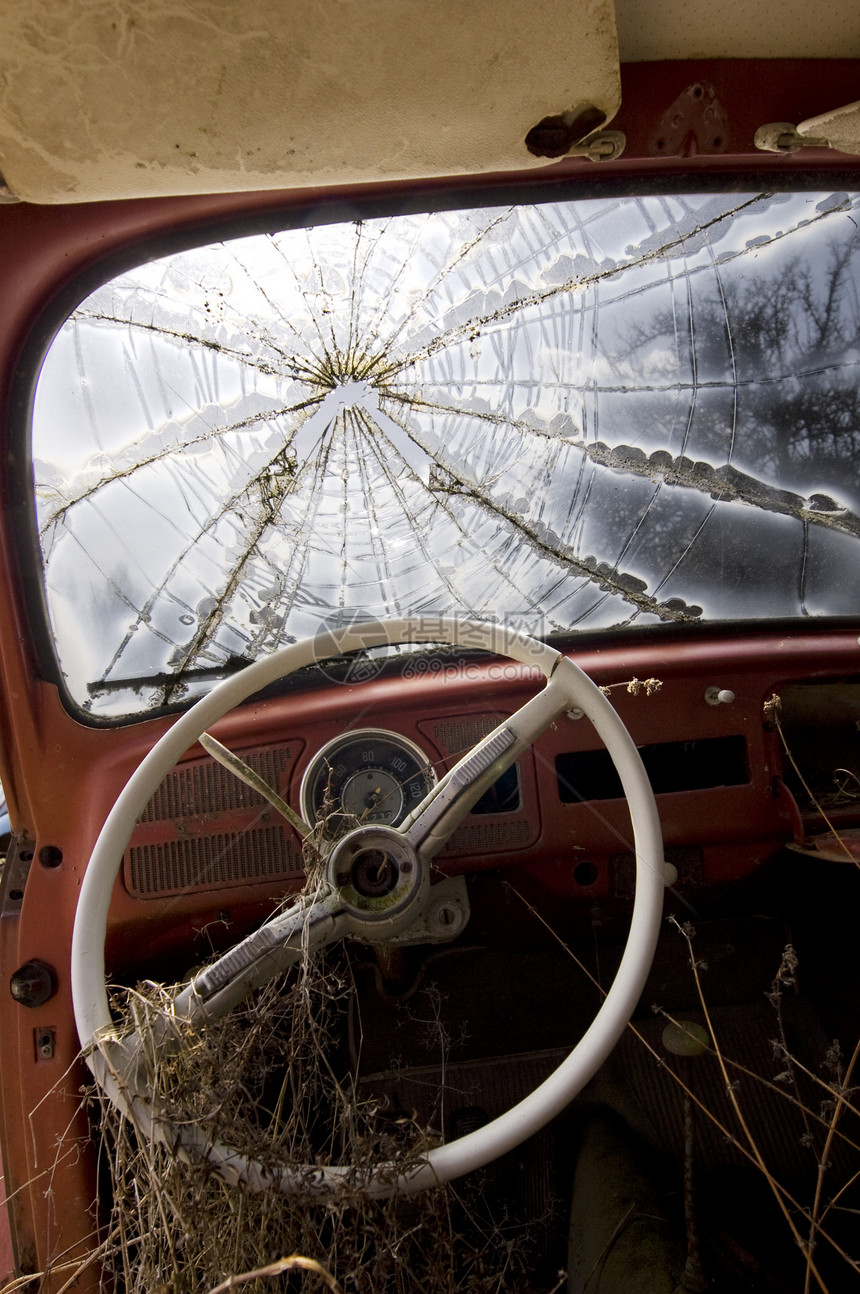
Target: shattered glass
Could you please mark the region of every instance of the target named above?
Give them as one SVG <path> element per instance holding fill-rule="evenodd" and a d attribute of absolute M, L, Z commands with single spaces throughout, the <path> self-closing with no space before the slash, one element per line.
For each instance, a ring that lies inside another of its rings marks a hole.
<path fill-rule="evenodd" d="M 39 379 L 33 419 L 34 484 L 47 602 L 60 667 L 73 702 L 96 716 L 118 717 L 191 698 L 228 670 L 323 628 L 360 619 L 424 612 L 499 618 L 539 635 L 665 623 L 854 614 L 860 600 L 860 334 L 858 197 L 807 193 L 606 199 L 356 220 L 245 238 L 165 257 L 118 276 L 85 299 L 54 339 Z"/>

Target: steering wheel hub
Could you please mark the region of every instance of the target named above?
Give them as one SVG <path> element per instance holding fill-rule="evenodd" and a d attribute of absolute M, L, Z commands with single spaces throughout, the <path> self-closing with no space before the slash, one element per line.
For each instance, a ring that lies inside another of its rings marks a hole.
<path fill-rule="evenodd" d="M 355 829 L 336 844 L 328 860 L 328 880 L 347 910 L 362 920 L 389 926 L 395 921 L 399 927 L 418 897 L 426 891 L 425 869 L 420 866 L 414 848 L 402 834 L 391 828 L 371 826 Z"/>

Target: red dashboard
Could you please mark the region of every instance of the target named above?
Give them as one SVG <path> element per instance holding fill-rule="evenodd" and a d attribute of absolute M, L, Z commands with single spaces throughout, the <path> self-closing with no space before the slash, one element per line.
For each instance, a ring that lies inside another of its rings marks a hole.
<path fill-rule="evenodd" d="M 688 903 L 749 874 L 778 847 L 812 829 L 790 788 L 796 780 L 768 703 L 789 684 L 816 681 L 824 688 L 843 686 L 860 664 L 857 635 L 849 632 L 822 636 L 788 634 L 778 639 L 747 635 L 696 642 L 617 646 L 584 653 L 576 659 L 609 694 L 642 754 L 657 796 L 667 855 L 678 874 L 672 889 Z M 198 943 L 208 922 L 247 922 L 302 880 L 301 838 L 261 797 L 197 749 L 164 780 L 131 841 L 113 903 L 111 945 L 116 973 L 139 963 L 140 940 L 128 936 L 144 929 L 147 952 Z M 547 730 L 518 765 L 516 783 L 504 796 L 468 815 L 437 859 L 437 867 L 449 874 L 504 870 L 525 880 L 536 901 L 607 903 L 630 898 L 633 872 L 629 818 L 616 777 L 588 720 L 570 713 Z M 442 658 L 410 679 L 392 673 L 363 683 L 344 683 L 253 701 L 218 724 L 214 733 L 294 806 L 299 804 L 302 779 L 320 748 L 345 734 L 384 730 L 414 741 L 439 775 L 542 685 L 539 673 L 503 660 L 452 665 Z M 792 731 L 794 702 L 781 714 L 783 731 Z M 802 737 L 792 757 L 803 767 Z"/>

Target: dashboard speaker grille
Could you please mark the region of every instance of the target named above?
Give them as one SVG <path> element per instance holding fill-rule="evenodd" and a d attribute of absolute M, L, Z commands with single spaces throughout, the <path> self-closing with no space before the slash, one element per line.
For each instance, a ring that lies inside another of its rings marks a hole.
<path fill-rule="evenodd" d="M 126 856 L 126 884 L 131 893 L 139 897 L 168 896 L 297 876 L 302 872 L 301 860 L 293 843 L 280 826 L 250 828 L 242 833 L 224 833 L 139 845 L 129 849 Z"/>
<path fill-rule="evenodd" d="M 465 718 L 461 720 L 441 721 L 433 725 L 432 736 L 441 748 L 451 753 L 462 753 L 474 746 L 502 722 L 504 717 L 496 714 Z"/>
<path fill-rule="evenodd" d="M 523 848 L 529 841 L 533 831 L 527 821 L 507 821 L 464 825 L 456 829 L 444 849 L 442 854 L 484 852 L 489 853 L 502 852 L 506 850 Z"/>
<path fill-rule="evenodd" d="M 236 778 L 229 770 L 210 758 L 173 769 L 164 780 L 149 802 L 140 820 L 144 823 L 170 821 L 202 813 L 213 813 L 260 806 L 265 803 L 261 796 Z M 285 772 L 292 755 L 290 747 L 282 746 L 241 753 L 242 760 L 270 786 L 277 790 L 283 788 Z"/>

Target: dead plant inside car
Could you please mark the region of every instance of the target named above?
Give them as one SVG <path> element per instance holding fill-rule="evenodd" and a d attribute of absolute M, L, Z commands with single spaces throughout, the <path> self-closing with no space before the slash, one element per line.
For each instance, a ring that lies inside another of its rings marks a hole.
<path fill-rule="evenodd" d="M 144 1142 L 128 1119 L 105 1100 L 92 1096 L 102 1136 L 102 1164 L 111 1184 L 106 1266 L 126 1294 L 185 1294 L 238 1284 L 255 1292 L 269 1287 L 277 1274 L 284 1289 L 338 1288 L 344 1294 L 404 1294 L 408 1291 L 487 1293 L 525 1288 L 522 1245 L 507 1236 L 504 1225 L 489 1228 L 470 1206 L 470 1188 L 443 1187 L 408 1197 L 373 1200 L 362 1189 L 380 1163 L 399 1173 L 441 1138 L 433 1128 L 419 1126 L 410 1112 L 389 1111 L 360 1095 L 349 1069 L 343 1041 L 351 982 L 348 956 L 343 949 L 307 953 L 285 982 L 271 982 L 230 1015 L 197 1034 L 185 1029 L 170 1053 L 149 1048 L 153 1100 L 168 1128 L 192 1123 L 261 1165 L 273 1176 L 284 1170 L 306 1176 L 307 1190 L 289 1194 L 226 1183 L 206 1161 L 179 1155 L 161 1141 Z M 159 1035 L 157 1019 L 170 1011 L 171 990 L 150 981 L 122 994 L 141 1039 Z M 348 1163 L 354 1170 L 342 1190 L 324 1199 L 313 1188 L 312 1165 Z M 302 1256 L 291 1267 L 284 1255 Z"/>

